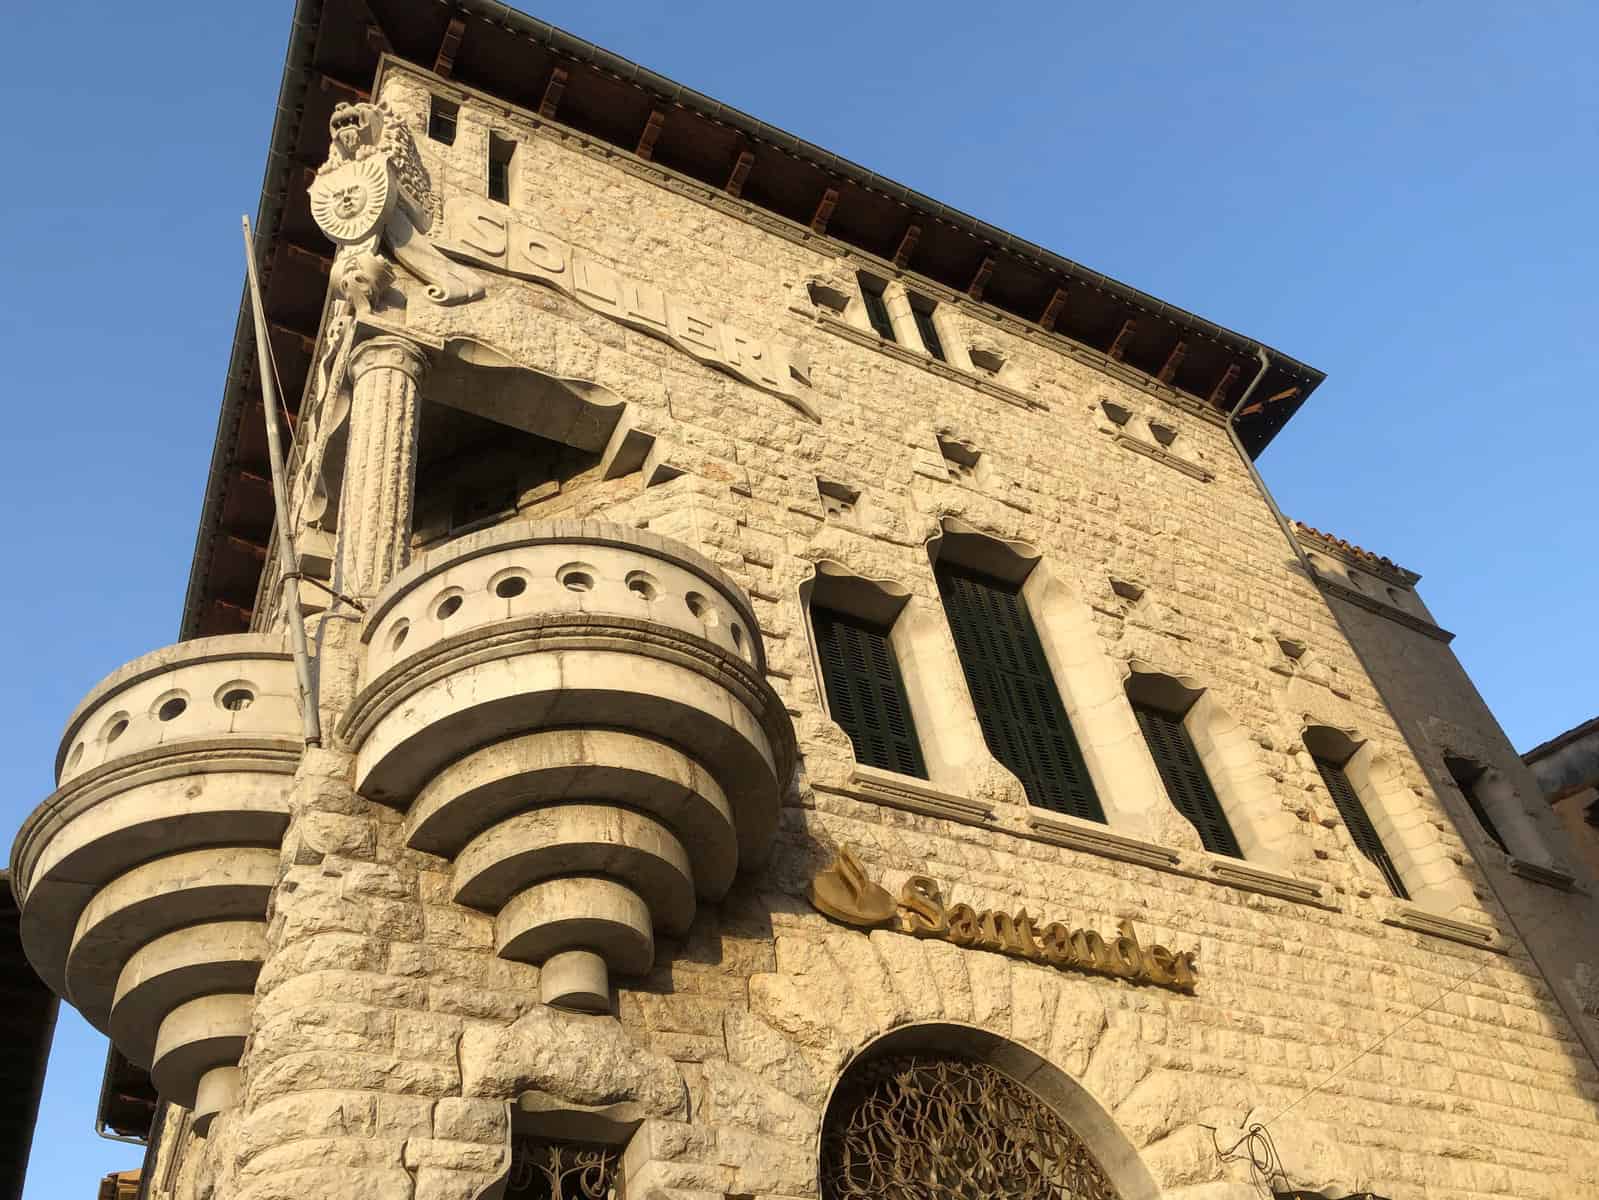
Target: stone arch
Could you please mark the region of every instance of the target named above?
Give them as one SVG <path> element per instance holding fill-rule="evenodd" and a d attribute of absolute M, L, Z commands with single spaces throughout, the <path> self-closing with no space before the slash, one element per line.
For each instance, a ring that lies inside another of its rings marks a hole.
<path fill-rule="evenodd" d="M 1283 806 L 1259 756 L 1247 728 L 1221 703 L 1212 690 L 1191 677 L 1169 673 L 1135 658 L 1126 664 L 1125 688 L 1130 699 L 1180 716 L 1246 860 L 1282 870 L 1292 870 L 1304 849 L 1297 819 Z"/>
<path fill-rule="evenodd" d="M 1077 590 L 1050 567 L 1036 547 L 981 532 L 957 519 L 946 517 L 927 546 L 930 562 L 948 560 L 1021 586 L 1021 595 L 1034 624 L 1108 824 L 1135 836 L 1159 841 L 1171 832 L 1162 816 L 1164 789 L 1126 698 L 1113 660 L 1107 655 L 1091 609 Z M 965 708 L 973 708 L 969 696 L 965 696 Z"/>
<path fill-rule="evenodd" d="M 1351 728 L 1322 723 L 1308 713 L 1299 731 L 1299 740 L 1309 756 L 1322 757 L 1341 765 L 1417 907 L 1445 916 L 1477 913 L 1469 882 L 1450 858 L 1417 793 L 1405 783 L 1400 764 Z M 1348 858 L 1362 878 L 1380 882 L 1378 870 L 1350 843 Z M 1324 792 L 1313 763 L 1305 760 L 1304 767 L 1316 780 L 1317 789 Z"/>
<path fill-rule="evenodd" d="M 876 1061 L 905 1056 L 983 1064 L 1024 1089 L 1064 1122 L 1085 1146 L 1120 1200 L 1158 1200 L 1162 1191 L 1135 1146 L 1110 1113 L 1082 1083 L 1035 1051 L 985 1028 L 957 1022 L 931 1022 L 902 1026 L 879 1036 L 860 1049 L 837 1075 L 824 1106 L 818 1158 L 818 1194 L 828 1200 L 826 1159 L 830 1125 L 848 1117 L 842 1106 L 849 1100 L 850 1085 L 863 1068 Z"/>

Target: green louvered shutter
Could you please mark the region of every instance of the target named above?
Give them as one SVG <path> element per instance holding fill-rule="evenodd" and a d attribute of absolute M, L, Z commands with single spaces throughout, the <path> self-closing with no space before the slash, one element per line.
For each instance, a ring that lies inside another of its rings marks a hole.
<path fill-rule="evenodd" d="M 996 758 L 1020 778 L 1032 805 L 1103 823 L 1104 817 L 1037 634 L 1019 594 L 1020 588 L 941 563 L 935 574 L 964 673 L 987 745 Z"/>
<path fill-rule="evenodd" d="M 1395 896 L 1409 900 L 1409 895 L 1395 865 L 1388 854 L 1365 808 L 1343 768 L 1314 755 L 1313 760 L 1357 848 L 1377 866 Z"/>
<path fill-rule="evenodd" d="M 831 715 L 851 738 L 857 760 L 863 764 L 925 779 L 927 772 L 896 659 L 885 628 L 848 615 L 817 608 L 812 614 Z"/>
<path fill-rule="evenodd" d="M 1144 705 L 1134 704 L 1134 711 L 1173 806 L 1197 828 L 1206 850 L 1236 858 L 1243 858 L 1239 844 L 1221 807 L 1181 717 Z"/>
<path fill-rule="evenodd" d="M 862 294 L 869 322 L 874 330 L 887 341 L 896 341 L 895 331 L 882 292 L 862 284 Z"/>

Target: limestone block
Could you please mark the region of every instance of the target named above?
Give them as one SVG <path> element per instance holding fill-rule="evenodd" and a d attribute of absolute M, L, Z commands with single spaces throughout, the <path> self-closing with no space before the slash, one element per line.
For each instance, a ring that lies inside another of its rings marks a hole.
<path fill-rule="evenodd" d="M 529 1011 L 506 1030 L 471 1026 L 462 1037 L 460 1052 L 463 1094 L 469 1097 L 511 1098 L 528 1091 L 542 1092 L 581 1105 L 635 1104 L 640 1115 L 673 1116 L 685 1111 L 688 1098 L 681 1074 L 672 1061 L 645 1051 L 625 1033 L 615 1018 L 562 1013 L 540 1006 Z"/>
<path fill-rule="evenodd" d="M 786 1094 L 757 1077 L 723 1060 L 709 1060 L 704 1065 L 706 1104 L 709 1117 L 719 1129 L 731 1124 L 795 1144 L 812 1144 L 817 1136 L 821 1115 L 816 1107 Z"/>
<path fill-rule="evenodd" d="M 476 1099 L 446 1098 L 436 1102 L 433 1113 L 433 1132 L 436 1137 L 448 1140 L 487 1143 L 503 1142 L 507 1134 L 509 1119 L 507 1105 L 504 1101 Z"/>

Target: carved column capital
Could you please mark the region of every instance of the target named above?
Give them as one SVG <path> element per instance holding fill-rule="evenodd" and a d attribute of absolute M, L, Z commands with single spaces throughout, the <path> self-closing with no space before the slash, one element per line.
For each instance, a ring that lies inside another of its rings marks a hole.
<path fill-rule="evenodd" d="M 378 334 L 356 344 L 351 353 L 349 368 L 352 383 L 358 383 L 364 375 L 375 369 L 388 369 L 401 371 L 407 375 L 414 386 L 419 385 L 427 373 L 431 360 L 426 348 L 407 338 L 392 334 Z"/>

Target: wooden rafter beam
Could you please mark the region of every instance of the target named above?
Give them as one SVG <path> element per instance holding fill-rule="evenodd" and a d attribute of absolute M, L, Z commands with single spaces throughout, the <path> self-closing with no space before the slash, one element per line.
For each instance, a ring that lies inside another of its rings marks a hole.
<path fill-rule="evenodd" d="M 828 223 L 837 205 L 840 194 L 838 188 L 827 188 L 819 201 L 809 226 L 815 233 L 822 234 L 826 233 Z"/>
<path fill-rule="evenodd" d="M 903 268 L 908 264 L 922 232 L 920 224 L 912 224 L 907 227 L 892 258 L 895 266 Z"/>
<path fill-rule="evenodd" d="M 566 68 L 559 66 L 553 68 L 538 109 L 539 115 L 548 119 L 555 118 L 562 96 L 567 85 L 569 74 Z"/>
<path fill-rule="evenodd" d="M 638 157 L 647 161 L 652 159 L 655 144 L 661 133 L 666 117 L 665 109 L 653 108 L 641 133 L 635 152 Z"/>
<path fill-rule="evenodd" d="M 340 79 L 325 72 L 313 70 L 321 89 L 324 93 L 335 92 L 359 101 L 367 101 L 370 97 L 369 90 L 360 86 Z"/>
<path fill-rule="evenodd" d="M 981 300 L 985 289 L 993 273 L 995 265 L 995 257 L 990 255 L 985 257 L 977 269 L 967 289 L 967 294 L 974 300 Z"/>
<path fill-rule="evenodd" d="M 369 20 L 365 28 L 365 38 L 368 46 L 378 53 L 393 53 L 393 46 L 383 28 L 374 20 Z"/>
<path fill-rule="evenodd" d="M 248 626 L 253 617 L 253 608 L 218 597 L 213 597 L 212 604 L 227 616 L 240 622 L 243 626 Z"/>
<path fill-rule="evenodd" d="M 736 198 L 741 196 L 742 190 L 752 169 L 756 157 L 751 149 L 744 148 L 739 153 L 731 170 L 724 190 L 730 195 Z"/>
<path fill-rule="evenodd" d="M 1064 288 L 1057 288 L 1045 308 L 1038 321 L 1039 325 L 1047 331 L 1053 331 L 1066 305 L 1067 294 Z"/>
<path fill-rule="evenodd" d="M 1159 381 L 1167 384 L 1171 383 L 1188 350 L 1188 345 L 1186 341 L 1179 340 L 1171 349 L 1157 375 Z"/>
<path fill-rule="evenodd" d="M 291 341 L 298 343 L 303 352 L 308 355 L 314 354 L 315 346 L 315 338 L 281 323 L 277 322 L 269 322 L 269 328 L 271 332 Z"/>
<path fill-rule="evenodd" d="M 1257 400 L 1239 412 L 1240 416 L 1251 415 L 1261 411 L 1273 404 L 1294 398 L 1300 394 L 1301 388 L 1296 385 L 1282 390 L 1262 400 Z"/>
<path fill-rule="evenodd" d="M 264 562 L 268 547 L 264 544 L 237 534 L 229 533 L 223 536 L 224 543 L 259 562 Z"/>
<path fill-rule="evenodd" d="M 465 28 L 465 20 L 460 17 L 453 17 L 449 22 L 442 38 L 433 69 L 435 73 L 444 78 L 450 78 L 453 71 L 454 63 L 462 42 Z"/>
<path fill-rule="evenodd" d="M 1218 407 L 1225 407 L 1227 393 L 1242 373 L 1239 365 L 1235 363 L 1228 367 L 1209 395 L 1208 399 L 1211 404 Z"/>
<path fill-rule="evenodd" d="M 1107 351 L 1107 355 L 1111 360 L 1121 361 L 1125 355 L 1127 343 L 1137 328 L 1137 319 L 1128 317 L 1123 323 Z"/>
<path fill-rule="evenodd" d="M 310 266 L 323 274 L 331 272 L 332 256 L 300 245 L 293 242 L 284 241 L 280 243 L 285 254 L 290 258 Z"/>

